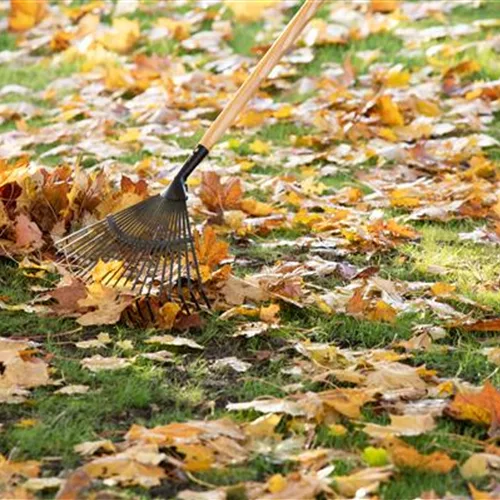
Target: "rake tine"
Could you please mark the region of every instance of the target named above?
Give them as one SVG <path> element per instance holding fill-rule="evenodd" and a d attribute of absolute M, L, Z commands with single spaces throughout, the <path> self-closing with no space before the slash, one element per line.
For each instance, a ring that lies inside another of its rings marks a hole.
<path fill-rule="evenodd" d="M 193 256 L 193 260 L 196 273 L 197 279 L 199 283 L 199 291 L 202 298 L 209 309 L 211 309 L 210 303 L 204 291 L 203 285 L 202 278 L 197 257 L 196 250 L 189 221 L 188 219 L 187 223 L 190 245 Z"/>
<path fill-rule="evenodd" d="M 187 284 L 188 288 L 191 298 L 195 304 L 196 308 L 200 309 L 199 303 L 196 297 L 193 289 L 190 270 L 189 257 L 189 247 L 187 239 L 184 244 L 185 257 L 186 261 L 186 266 Z M 187 226 L 190 224 L 186 214 L 182 219 L 183 225 L 183 233 L 186 234 L 187 232 Z"/>

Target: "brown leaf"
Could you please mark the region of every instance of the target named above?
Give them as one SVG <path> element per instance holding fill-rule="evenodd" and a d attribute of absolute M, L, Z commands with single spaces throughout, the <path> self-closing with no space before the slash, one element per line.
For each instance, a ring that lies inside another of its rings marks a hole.
<path fill-rule="evenodd" d="M 26 215 L 22 214 L 17 216 L 15 224 L 15 235 L 17 248 L 28 248 L 35 249 L 40 248 L 43 244 L 42 233 L 36 224 L 29 219 Z"/>
<path fill-rule="evenodd" d="M 77 303 L 82 299 L 84 299 L 87 295 L 85 284 L 79 280 L 72 278 L 70 284 L 58 287 L 48 293 L 49 296 L 57 301 L 57 303 L 51 306 L 53 312 L 59 315 L 73 314 L 81 310 L 81 306 Z"/>
<path fill-rule="evenodd" d="M 59 490 L 54 500 L 77 500 L 80 498 L 83 491 L 84 490 L 91 486 L 92 481 L 90 476 L 83 470 L 80 467 L 70 474 Z"/>
<path fill-rule="evenodd" d="M 479 320 L 473 323 L 469 323 L 461 326 L 464 330 L 469 331 L 495 332 L 500 331 L 500 318 L 492 318 L 494 319 Z"/>
<path fill-rule="evenodd" d="M 209 210 L 216 212 L 239 208 L 240 203 L 243 192 L 242 186 L 239 178 L 230 178 L 223 184 L 218 174 L 212 171 L 202 173 L 202 182 L 200 192 L 200 198 Z"/>

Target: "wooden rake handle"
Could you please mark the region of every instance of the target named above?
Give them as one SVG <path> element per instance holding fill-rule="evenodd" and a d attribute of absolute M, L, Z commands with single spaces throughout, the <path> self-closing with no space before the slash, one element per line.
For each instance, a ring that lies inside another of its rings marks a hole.
<path fill-rule="evenodd" d="M 211 125 L 204 135 L 199 144 L 210 150 L 215 143 L 219 140 L 234 121 L 237 116 L 257 90 L 261 83 L 268 75 L 284 54 L 293 44 L 306 25 L 316 13 L 324 0 L 306 0 L 300 9 L 288 24 L 286 28 L 276 40 L 226 106 Z"/>

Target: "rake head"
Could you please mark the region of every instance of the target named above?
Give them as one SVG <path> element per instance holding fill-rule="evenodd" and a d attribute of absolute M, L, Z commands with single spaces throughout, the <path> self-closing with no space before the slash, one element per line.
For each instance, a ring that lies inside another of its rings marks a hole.
<path fill-rule="evenodd" d="M 56 243 L 70 265 L 77 269 L 76 275 L 85 280 L 90 279 L 92 271 L 98 261 L 121 261 L 121 265 L 115 266 L 102 277 L 101 284 L 108 286 L 127 287 L 141 295 L 158 294 L 160 299 L 180 302 L 188 312 L 190 302 L 200 309 L 200 301 L 211 307 L 203 290 L 199 268 L 187 210 L 185 192 L 178 191 L 179 196 L 157 195 L 108 217 L 68 236 Z"/>

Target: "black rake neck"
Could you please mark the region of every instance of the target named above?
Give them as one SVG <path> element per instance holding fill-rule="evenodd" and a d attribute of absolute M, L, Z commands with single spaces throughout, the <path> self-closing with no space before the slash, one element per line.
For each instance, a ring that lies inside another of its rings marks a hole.
<path fill-rule="evenodd" d="M 190 175 L 209 153 L 209 150 L 201 144 L 198 144 L 175 177 L 169 187 L 162 195 L 168 200 L 175 201 L 186 200 L 187 198 L 185 182 Z"/>

